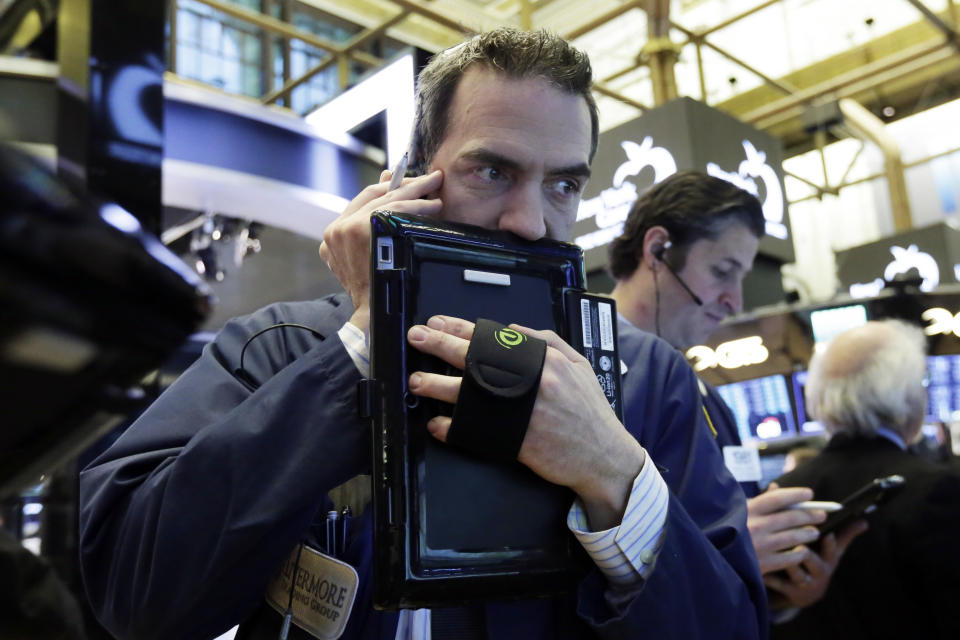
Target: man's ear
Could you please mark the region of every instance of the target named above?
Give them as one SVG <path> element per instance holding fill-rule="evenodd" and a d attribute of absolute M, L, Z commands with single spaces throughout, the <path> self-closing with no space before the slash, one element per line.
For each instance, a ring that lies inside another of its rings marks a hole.
<path fill-rule="evenodd" d="M 658 225 L 650 228 L 645 232 L 642 246 L 643 252 L 640 262 L 652 270 L 659 270 L 662 266 L 662 259 L 659 257 L 666 248 L 670 240 L 670 235 L 667 229 L 662 226 Z"/>

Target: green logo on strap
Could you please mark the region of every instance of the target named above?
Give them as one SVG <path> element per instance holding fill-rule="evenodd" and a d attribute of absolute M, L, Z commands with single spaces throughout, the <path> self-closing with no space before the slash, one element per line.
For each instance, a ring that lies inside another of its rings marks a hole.
<path fill-rule="evenodd" d="M 506 349 L 509 349 L 520 344 L 525 341 L 527 337 L 523 334 L 508 328 L 501 328 L 495 332 L 495 338 L 498 344 Z"/>

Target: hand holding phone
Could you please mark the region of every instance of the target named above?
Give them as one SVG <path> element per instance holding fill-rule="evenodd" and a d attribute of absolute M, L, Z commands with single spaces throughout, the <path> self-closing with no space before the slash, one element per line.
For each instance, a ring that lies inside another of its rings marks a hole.
<path fill-rule="evenodd" d="M 887 477 L 875 479 L 852 494 L 842 501 L 842 509 L 828 513 L 827 519 L 818 526 L 821 537 L 833 531 L 839 530 L 853 521 L 871 512 L 891 495 L 904 486 L 905 480 L 901 475 L 892 475 Z"/>

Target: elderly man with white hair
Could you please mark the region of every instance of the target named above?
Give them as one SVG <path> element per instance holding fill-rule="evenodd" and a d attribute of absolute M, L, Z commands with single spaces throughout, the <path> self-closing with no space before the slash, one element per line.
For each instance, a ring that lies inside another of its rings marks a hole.
<path fill-rule="evenodd" d="M 773 638 L 874 638 L 960 638 L 960 615 L 955 611 L 960 598 L 960 476 L 956 471 L 930 463 L 906 451 L 907 444 L 917 436 L 925 417 L 926 389 L 925 338 L 922 329 L 898 320 L 873 321 L 841 334 L 811 361 L 806 392 L 808 408 L 832 436 L 824 452 L 778 480 L 781 485 L 813 487 L 816 499 L 840 501 L 873 479 L 897 473 L 906 479 L 905 487 L 868 516 L 869 530 L 852 543 L 838 567 L 823 600 L 801 612 L 792 622 L 774 627 Z"/>

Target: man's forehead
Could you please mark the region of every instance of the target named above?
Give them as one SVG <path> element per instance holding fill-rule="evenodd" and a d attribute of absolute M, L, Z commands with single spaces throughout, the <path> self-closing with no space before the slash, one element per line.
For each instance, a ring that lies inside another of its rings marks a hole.
<path fill-rule="evenodd" d="M 750 269 L 758 250 L 759 240 L 747 226 L 738 221 L 733 221 L 723 228 L 718 235 L 712 238 L 702 238 L 695 242 L 702 243 L 714 259 L 719 259 L 741 268 Z"/>
<path fill-rule="evenodd" d="M 474 139 L 470 147 L 494 153 L 506 153 L 511 139 L 529 135 L 539 135 L 554 148 L 565 147 L 564 154 L 570 157 L 562 164 L 576 165 L 588 163 L 591 143 L 589 107 L 583 96 L 566 92 L 540 76 L 514 77 L 481 64 L 474 64 L 464 72 L 455 90 L 449 107 L 445 138 L 466 136 Z M 490 143 L 501 148 L 489 148 Z M 551 123 L 555 125 L 553 130 L 548 127 Z"/>

